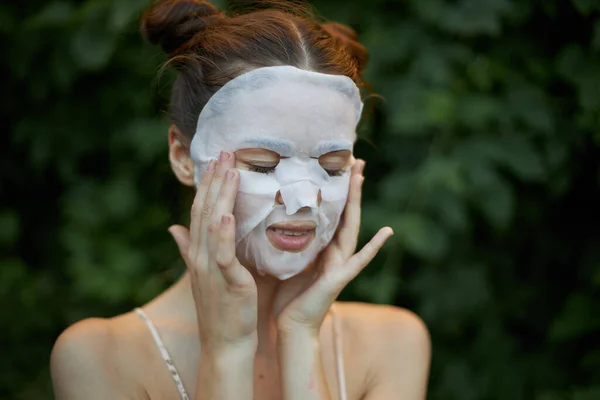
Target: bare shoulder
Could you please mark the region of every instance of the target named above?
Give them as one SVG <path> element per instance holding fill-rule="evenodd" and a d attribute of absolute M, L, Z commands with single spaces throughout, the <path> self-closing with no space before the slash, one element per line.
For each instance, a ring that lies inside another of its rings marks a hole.
<path fill-rule="evenodd" d="M 112 319 L 89 318 L 76 323 L 66 329 L 58 338 L 53 347 L 50 359 L 50 365 L 55 398 L 59 400 L 77 399 L 82 398 L 91 399 L 131 397 L 134 391 L 129 379 L 124 379 L 122 359 L 127 356 L 121 352 L 124 348 L 123 343 L 123 316 Z"/>
<path fill-rule="evenodd" d="M 365 399 L 393 399 L 400 392 L 405 394 L 405 399 L 423 399 L 425 395 L 431 355 L 431 344 L 429 332 L 424 322 L 414 313 L 406 309 L 392 306 L 361 303 L 337 303 L 347 346 L 353 349 L 352 357 L 360 359 L 367 367 L 367 393 Z"/>
<path fill-rule="evenodd" d="M 400 307 L 353 302 L 346 303 L 336 303 L 343 322 L 344 329 L 354 336 L 357 340 L 375 343 L 384 347 L 390 346 L 394 347 L 403 346 L 412 347 L 417 346 L 426 348 L 430 346 L 429 332 L 421 318 L 411 311 Z"/>

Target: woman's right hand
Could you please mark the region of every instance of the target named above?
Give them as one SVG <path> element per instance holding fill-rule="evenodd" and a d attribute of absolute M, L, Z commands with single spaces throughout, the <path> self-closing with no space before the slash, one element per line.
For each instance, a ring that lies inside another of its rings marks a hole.
<path fill-rule="evenodd" d="M 222 152 L 219 161 L 212 161 L 203 176 L 192 207 L 190 229 L 178 225 L 170 226 L 169 231 L 176 242 L 190 274 L 193 295 L 197 312 L 200 340 L 203 351 L 220 354 L 230 349 L 248 345 L 255 346 L 257 342 L 257 293 L 255 281 L 249 271 L 239 263 L 236 256 L 235 241 L 235 222 L 232 212 L 239 184 L 239 173 L 235 168 L 235 156 L 233 152 Z"/>

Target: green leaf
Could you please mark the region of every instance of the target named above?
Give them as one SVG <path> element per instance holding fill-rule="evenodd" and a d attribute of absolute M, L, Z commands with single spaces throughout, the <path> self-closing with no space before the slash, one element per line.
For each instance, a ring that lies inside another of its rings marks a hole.
<path fill-rule="evenodd" d="M 3 258 L 1 259 L 2 265 L 2 279 L 0 279 L 0 295 L 3 298 L 13 292 L 15 288 L 22 287 L 23 283 L 28 281 L 27 278 L 27 267 L 20 258 Z"/>
<path fill-rule="evenodd" d="M 453 123 L 456 110 L 455 101 L 452 95 L 447 91 L 430 91 L 425 94 L 425 107 L 428 121 L 431 126 L 445 126 Z"/>
<path fill-rule="evenodd" d="M 493 77 L 491 61 L 489 58 L 480 55 L 480 56 L 474 58 L 472 62 L 468 66 L 467 73 L 472 82 L 476 85 L 479 90 L 488 91 L 491 87 L 493 83 Z M 488 100 L 493 100 L 493 98 L 489 96 Z"/>
<path fill-rule="evenodd" d="M 389 122 L 394 133 L 407 136 L 420 136 L 426 133 L 425 130 L 428 124 L 429 115 L 426 106 L 426 100 L 427 92 L 417 84 L 413 82 L 401 82 L 389 88 L 391 93 L 385 97 L 389 99 Z"/>
<path fill-rule="evenodd" d="M 567 400 L 564 395 L 555 393 L 544 393 L 542 394 L 537 396 L 536 399 L 537 400 Z"/>
<path fill-rule="evenodd" d="M 397 171 L 390 174 L 379 184 L 379 193 L 382 201 L 386 204 L 393 205 L 395 208 L 400 209 L 407 203 L 410 198 L 413 191 L 414 184 L 416 180 L 414 174 L 410 172 Z"/>
<path fill-rule="evenodd" d="M 107 65 L 115 49 L 116 43 L 116 34 L 107 30 L 107 10 L 102 9 L 95 13 L 87 13 L 79 28 L 74 33 L 70 42 L 70 53 L 77 65 L 84 70 L 97 70 Z"/>
<path fill-rule="evenodd" d="M 465 189 L 465 182 L 460 163 L 453 159 L 439 155 L 434 156 L 430 156 L 417 172 L 415 177 L 417 186 L 427 194 L 439 187 L 445 188 L 456 193 L 464 193 Z"/>
<path fill-rule="evenodd" d="M 539 181 L 545 177 L 545 172 L 541 154 L 530 142 L 521 136 L 517 135 L 508 135 L 503 137 L 497 142 L 497 146 L 501 149 L 502 158 L 499 160 L 514 173 L 516 177 L 526 182 Z"/>
<path fill-rule="evenodd" d="M 557 58 L 557 70 L 562 76 L 572 82 L 576 82 L 578 77 L 582 74 L 587 64 L 586 58 L 580 45 L 571 44 L 562 48 Z"/>
<path fill-rule="evenodd" d="M 547 104 L 546 94 L 538 88 L 521 83 L 516 87 L 510 89 L 507 95 L 508 108 L 512 111 L 513 115 L 527 127 L 534 131 L 538 131 L 545 134 L 551 133 L 554 126 L 553 116 Z"/>
<path fill-rule="evenodd" d="M 500 120 L 500 114 L 504 111 L 501 102 L 496 98 L 490 96 L 477 94 L 469 94 L 462 97 L 459 102 L 457 108 L 457 117 L 458 121 L 474 131 L 481 131 L 486 129 L 491 124 Z"/>
<path fill-rule="evenodd" d="M 600 52 L 600 18 L 595 21 L 593 31 L 592 37 L 591 44 L 592 49 L 598 52 Z"/>
<path fill-rule="evenodd" d="M 587 15 L 593 12 L 593 11 L 600 10 L 600 4 L 595 0 L 571 0 L 577 10 L 581 13 L 585 15 Z"/>
<path fill-rule="evenodd" d="M 596 400 L 600 398 L 600 387 L 596 386 L 595 387 L 585 388 L 579 389 L 575 391 L 574 392 L 572 396 L 572 400 Z"/>
<path fill-rule="evenodd" d="M 116 0 L 112 0 L 111 8 L 110 25 L 113 31 L 122 31 L 131 21 L 136 20 L 139 14 L 148 3 L 146 0 L 130 0 L 126 1 Z"/>
<path fill-rule="evenodd" d="M 19 237 L 20 233 L 20 224 L 21 226 L 19 215 L 12 210 L 5 210 L 0 213 L 0 244 L 11 246 L 15 244 Z"/>
<path fill-rule="evenodd" d="M 471 193 L 470 197 L 475 206 L 480 210 L 492 227 L 499 231 L 503 231 L 509 227 L 514 213 L 515 205 L 515 198 L 511 186 L 492 169 L 481 164 L 480 168 L 467 170 L 467 175 L 472 183 Z"/>
<path fill-rule="evenodd" d="M 114 142 L 111 147 L 119 148 L 124 145 L 131 147 L 132 151 L 141 162 L 153 162 L 157 157 L 165 152 L 166 146 L 166 138 L 170 124 L 165 120 L 159 120 L 147 118 L 145 119 L 133 119 L 123 132 L 114 136 Z"/>
<path fill-rule="evenodd" d="M 375 275 L 362 277 L 357 283 L 357 290 L 367 301 L 377 304 L 392 304 L 398 287 L 401 280 L 398 274 L 391 273 L 386 269 L 380 269 Z"/>
<path fill-rule="evenodd" d="M 476 0 L 462 0 L 451 5 L 447 5 L 442 13 L 437 15 L 438 23 L 444 28 L 451 32 L 469 36 L 480 35 L 487 35 L 496 36 L 501 33 L 501 22 L 502 18 L 513 10 L 513 4 L 507 0 L 489 0 L 484 2 Z"/>
<path fill-rule="evenodd" d="M 599 304 L 594 304 L 592 299 L 582 293 L 575 293 L 570 295 L 560 314 L 554 321 L 548 332 L 549 339 L 555 342 L 563 342 L 569 340 L 575 340 L 584 335 L 600 329 L 600 321 L 597 317 L 597 312 Z"/>
<path fill-rule="evenodd" d="M 15 28 L 16 24 L 16 20 L 13 15 L 13 14 L 8 6 L 0 3 L 0 33 L 9 33 Z"/>
<path fill-rule="evenodd" d="M 433 261 L 440 260 L 445 254 L 448 248 L 449 243 L 449 239 L 441 227 L 433 221 L 423 215 L 415 213 L 404 213 L 389 219 L 389 224 L 395 232 L 395 236 L 400 243 L 410 252 L 428 261 Z"/>
<path fill-rule="evenodd" d="M 108 212 L 106 215 L 122 221 L 125 217 L 130 216 L 135 212 L 139 202 L 135 189 L 132 184 L 133 179 L 127 174 L 124 173 L 105 184 L 102 190 L 102 197 L 101 202 Z"/>
<path fill-rule="evenodd" d="M 39 12 L 28 19 L 25 23 L 25 29 L 37 29 L 63 25 L 68 22 L 72 18 L 74 10 L 70 2 L 63 1 L 54 1 L 47 5 Z"/>
<path fill-rule="evenodd" d="M 450 228 L 456 231 L 465 231 L 470 223 L 469 218 L 467 205 L 463 198 L 458 195 L 454 192 L 443 188 L 438 188 L 431 192 L 427 198 L 425 203 L 439 219 L 443 223 Z"/>

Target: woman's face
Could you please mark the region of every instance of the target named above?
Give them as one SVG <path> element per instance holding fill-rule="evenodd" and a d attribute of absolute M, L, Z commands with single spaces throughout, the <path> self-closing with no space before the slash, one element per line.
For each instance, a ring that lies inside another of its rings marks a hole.
<path fill-rule="evenodd" d="M 196 173 L 201 173 L 207 162 L 224 150 L 235 151 L 236 166 L 240 172 L 240 186 L 234 210 L 237 224 L 236 237 L 238 259 L 247 267 L 256 267 L 259 272 L 286 279 L 302 271 L 330 241 L 336 229 L 347 198 L 355 130 L 359 115 L 349 96 L 325 84 L 318 85 L 292 81 L 283 81 L 246 91 L 239 91 L 224 100 L 214 99 L 216 105 L 209 103 L 208 117 L 200 117 L 197 134 L 192 145 L 192 154 L 197 166 Z M 210 107 L 225 107 L 211 114 Z"/>

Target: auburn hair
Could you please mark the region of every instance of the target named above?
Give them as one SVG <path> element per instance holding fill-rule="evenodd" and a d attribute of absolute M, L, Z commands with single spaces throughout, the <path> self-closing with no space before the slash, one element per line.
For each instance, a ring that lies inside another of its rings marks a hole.
<path fill-rule="evenodd" d="M 230 1 L 230 17 L 207 1 L 195 0 L 158 0 L 146 9 L 141 18 L 141 34 L 150 42 L 161 47 L 169 55 L 165 66 L 174 68 L 178 74 L 173 86 L 170 104 L 170 115 L 172 123 L 189 139 L 193 138 L 199 114 L 212 95 L 230 80 L 250 70 L 262 67 L 286 65 L 317 72 L 348 76 L 359 86 L 363 85 L 361 74 L 368 60 L 368 53 L 365 47 L 359 43 L 356 32 L 350 27 L 334 22 L 319 21 L 307 3 L 287 0 Z"/>

